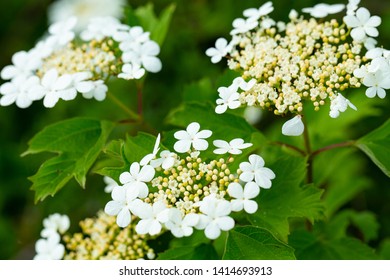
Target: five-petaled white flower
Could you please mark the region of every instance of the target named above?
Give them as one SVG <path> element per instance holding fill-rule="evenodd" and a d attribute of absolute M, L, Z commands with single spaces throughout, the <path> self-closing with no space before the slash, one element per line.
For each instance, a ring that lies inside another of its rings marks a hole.
<path fill-rule="evenodd" d="M 131 50 L 135 43 L 136 44 L 141 44 L 146 42 L 150 40 L 149 35 L 150 37 L 150 32 L 144 32 L 143 28 L 139 26 L 135 26 L 127 30 L 121 30 L 116 32 L 113 36 L 114 40 L 118 42 L 120 42 L 119 47 L 122 51 L 126 51 Z"/>
<path fill-rule="evenodd" d="M 386 93 L 385 89 L 390 89 L 390 81 L 388 78 L 390 73 L 379 70 L 374 73 L 367 73 L 363 80 L 363 84 L 368 87 L 366 91 L 366 96 L 370 98 L 377 96 L 382 99 L 386 97 Z"/>
<path fill-rule="evenodd" d="M 220 98 L 216 100 L 217 105 L 215 109 L 216 114 L 221 114 L 225 112 L 228 108 L 231 109 L 235 109 L 241 106 L 241 102 L 239 100 L 240 95 L 237 91 L 238 89 L 238 85 L 233 83 L 233 84 L 228 87 L 220 87 L 218 88 L 219 96 Z"/>
<path fill-rule="evenodd" d="M 230 52 L 232 48 L 232 45 L 228 43 L 226 39 L 224 38 L 220 38 L 216 40 L 215 47 L 208 48 L 206 51 L 206 55 L 210 57 L 211 57 L 211 62 L 214 63 L 218 63 L 220 60 L 221 62 L 222 57 L 226 56 L 228 52 Z"/>
<path fill-rule="evenodd" d="M 300 115 L 298 115 L 285 122 L 282 127 L 282 134 L 288 136 L 298 136 L 302 134 L 304 130 L 304 125 L 301 118 L 303 117 Z"/>
<path fill-rule="evenodd" d="M 254 182 L 250 182 L 246 183 L 244 189 L 240 183 L 233 182 L 229 184 L 227 191 L 230 196 L 234 198 L 231 202 L 232 211 L 241 211 L 243 208 L 247 213 L 252 214 L 256 212 L 258 208 L 257 201 L 251 200 L 259 195 L 260 189 L 258 185 Z"/>
<path fill-rule="evenodd" d="M 257 9 L 258 8 L 251 8 L 244 10 L 243 15 L 248 18 L 252 20 L 257 21 L 261 17 L 267 15 L 273 11 L 274 9 L 273 5 L 271 1 L 269 1 L 267 2 Z"/>
<path fill-rule="evenodd" d="M 199 131 L 200 127 L 199 123 L 193 122 L 188 125 L 185 131 L 183 130 L 175 132 L 174 137 L 178 140 L 174 145 L 174 150 L 180 153 L 184 153 L 190 151 L 192 145 L 195 150 L 202 151 L 208 149 L 208 143 L 205 139 L 210 137 L 212 135 L 212 131 L 208 130 L 203 130 Z"/>
<path fill-rule="evenodd" d="M 240 163 L 239 167 L 242 172 L 239 177 L 239 179 L 245 182 L 250 182 L 255 181 L 257 185 L 263 188 L 268 189 L 270 188 L 272 184 L 271 180 L 275 178 L 275 173 L 270 169 L 264 166 L 264 161 L 262 157 L 258 155 L 249 155 L 249 162 L 244 162 Z"/>
<path fill-rule="evenodd" d="M 149 154 L 148 154 L 141 159 L 140 164 L 142 166 L 143 166 L 150 163 L 156 156 L 159 150 L 160 141 L 161 137 L 159 133 L 158 136 L 157 136 L 153 150 L 153 152 Z"/>
<path fill-rule="evenodd" d="M 229 142 L 222 140 L 215 140 L 214 139 L 213 144 L 218 148 L 213 151 L 216 154 L 223 154 L 227 153 L 234 154 L 241 154 L 242 152 L 241 150 L 252 146 L 254 144 L 250 143 L 244 143 L 244 140 L 240 138 L 235 138 L 237 139 L 234 139 Z"/>
<path fill-rule="evenodd" d="M 106 98 L 106 94 L 108 89 L 107 85 L 105 85 L 103 80 L 95 80 L 97 81 L 92 81 L 93 85 L 93 87 L 90 91 L 86 92 L 82 92 L 82 96 L 87 99 L 95 98 L 98 101 L 102 101 Z"/>
<path fill-rule="evenodd" d="M 60 235 L 58 234 L 54 234 L 45 239 L 40 239 L 36 242 L 35 247 L 35 249 L 37 254 L 38 255 L 34 256 L 34 260 L 59 260 L 63 258 L 65 252 L 65 248 L 64 245 L 60 244 Z"/>
<path fill-rule="evenodd" d="M 31 51 L 28 52 L 24 51 L 19 51 L 13 55 L 11 60 L 13 64 L 4 67 L 1 71 L 1 78 L 5 80 L 13 79 L 19 77 L 28 77 L 32 75 L 34 71 L 38 69 L 41 65 L 42 61 L 41 61 L 40 57 L 37 56 L 35 52 Z"/>
<path fill-rule="evenodd" d="M 349 0 L 347 6 L 347 15 L 354 15 L 356 10 L 358 9 L 358 5 L 360 2 L 360 0 Z"/>
<path fill-rule="evenodd" d="M 345 7 L 345 5 L 343 4 L 335 4 L 331 5 L 323 3 L 319 3 L 321 4 L 318 4 L 313 7 L 308 8 L 304 8 L 301 10 L 305 13 L 310 13 L 311 16 L 318 18 L 323 18 L 329 15 L 329 14 L 333 14 L 341 12 Z"/>
<path fill-rule="evenodd" d="M 161 232 L 163 224 L 169 220 L 169 210 L 163 201 L 158 201 L 153 204 L 153 206 L 147 203 L 139 201 L 134 204 L 133 213 L 138 216 L 141 220 L 136 224 L 136 230 L 138 234 L 146 234 L 155 235 Z"/>
<path fill-rule="evenodd" d="M 32 87 L 29 92 L 29 98 L 33 100 L 39 100 L 44 98 L 43 103 L 45 107 L 50 108 L 54 107 L 60 98 L 64 100 L 71 100 L 75 98 L 77 94 L 76 89 L 72 86 L 73 80 L 71 75 L 65 74 L 60 76 L 56 69 L 54 68 L 45 73 L 45 74 L 41 80 L 41 84 Z"/>
<path fill-rule="evenodd" d="M 104 176 L 103 180 L 106 185 L 104 189 L 104 190 L 106 193 L 110 193 L 112 192 L 114 188 L 118 186 L 117 182 L 113 179 L 107 176 Z"/>
<path fill-rule="evenodd" d="M 119 179 L 121 183 L 125 186 L 129 186 L 131 188 L 136 188 L 139 193 L 137 194 L 139 198 L 145 198 L 149 192 L 146 183 L 151 181 L 155 174 L 155 169 L 149 165 L 145 165 L 141 167 L 137 161 L 131 164 L 129 172 L 124 172 L 120 175 Z"/>
<path fill-rule="evenodd" d="M 43 222 L 44 228 L 41 234 L 41 235 L 46 237 L 50 235 L 51 234 L 47 234 L 44 232 L 51 231 L 58 232 L 62 234 L 66 232 L 69 229 L 70 225 L 70 221 L 68 216 L 66 215 L 62 215 L 58 213 L 55 213 L 44 219 Z"/>
<path fill-rule="evenodd" d="M 141 65 L 148 71 L 153 73 L 157 73 L 161 70 L 162 66 L 160 59 L 156 57 L 160 52 L 160 47 L 156 42 L 152 41 L 148 41 L 142 44 L 134 44 L 129 51 L 123 52 L 122 59 L 125 63 L 129 63 Z"/>
<path fill-rule="evenodd" d="M 150 165 L 154 167 L 155 168 L 160 166 L 165 170 L 171 168 L 175 163 L 177 156 L 176 154 L 171 152 L 167 150 L 165 150 L 160 153 L 160 158 L 155 159 L 150 162 Z"/>
<path fill-rule="evenodd" d="M 122 72 L 118 74 L 118 77 L 121 78 L 128 80 L 133 79 L 140 79 L 145 73 L 145 69 L 141 68 L 140 65 L 136 64 L 126 63 L 122 66 Z"/>
<path fill-rule="evenodd" d="M 55 42 L 61 46 L 64 46 L 75 38 L 75 34 L 73 30 L 77 23 L 77 18 L 75 17 L 70 17 L 68 18 L 52 24 L 50 25 L 48 30 L 51 35 L 51 37 L 55 39 Z"/>
<path fill-rule="evenodd" d="M 232 24 L 233 25 L 233 29 L 230 33 L 231 35 L 242 34 L 240 33 L 245 33 L 253 29 L 257 26 L 258 26 L 258 21 L 250 18 L 246 19 L 238 18 L 234 20 Z"/>
<path fill-rule="evenodd" d="M 333 118 L 337 118 L 339 116 L 340 112 L 344 112 L 349 107 L 355 110 L 357 110 L 356 106 L 355 106 L 347 99 L 342 95 L 339 92 L 337 96 L 337 97 L 331 100 L 329 116 Z"/>
<path fill-rule="evenodd" d="M 195 228 L 200 229 L 204 229 L 204 232 L 207 238 L 211 239 L 215 239 L 219 237 L 222 231 L 227 231 L 231 230 L 234 226 L 235 223 L 232 217 L 227 216 L 231 213 L 231 205 L 229 201 L 222 199 L 218 199 L 213 195 L 209 195 L 199 202 L 200 207 L 199 208 L 202 214 L 199 214 L 199 221 Z"/>
<path fill-rule="evenodd" d="M 183 217 L 182 213 L 179 209 L 175 208 L 171 208 L 170 207 L 168 216 L 169 218 L 165 225 L 171 232 L 174 236 L 180 238 L 184 236 L 188 236 L 192 235 L 193 231 L 193 227 L 197 224 L 199 220 L 199 216 L 195 213 L 191 213 L 187 214 Z"/>
<path fill-rule="evenodd" d="M 381 23 L 381 18 L 378 16 L 371 16 L 369 11 L 366 8 L 362 7 L 357 10 L 355 15 L 348 15 L 343 18 L 343 20 L 348 27 L 352 28 L 351 33 L 351 37 L 358 42 L 362 42 L 366 37 L 366 35 L 373 37 L 377 37 L 379 33 L 376 27 L 378 27 Z"/>
<path fill-rule="evenodd" d="M 0 93 L 3 95 L 0 100 L 0 106 L 6 106 L 10 105 L 14 103 L 20 108 L 26 108 L 30 106 L 33 101 L 30 97 L 29 92 L 31 87 L 35 86 L 39 84 L 39 78 L 36 76 L 31 76 L 27 78 L 23 76 L 20 76 L 15 78 L 9 82 L 5 83 L 0 86 Z"/>
<path fill-rule="evenodd" d="M 245 91 L 249 91 L 256 83 L 256 79 L 251 79 L 251 80 L 247 82 L 241 77 L 238 77 L 233 80 L 232 84 L 236 86 L 242 90 Z"/>
<path fill-rule="evenodd" d="M 104 212 L 111 216 L 117 216 L 116 221 L 119 227 L 125 228 L 130 224 L 131 220 L 131 210 L 132 205 L 136 202 L 139 195 L 139 191 L 137 187 L 133 186 L 117 186 L 112 190 L 111 195 L 113 200 L 109 201 L 105 206 Z"/>

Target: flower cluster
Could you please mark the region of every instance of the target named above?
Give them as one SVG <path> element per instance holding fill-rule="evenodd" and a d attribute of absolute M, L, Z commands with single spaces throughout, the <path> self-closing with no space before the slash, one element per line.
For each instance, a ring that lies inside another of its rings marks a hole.
<path fill-rule="evenodd" d="M 135 226 L 132 224 L 124 229 L 120 229 L 116 223 L 115 218 L 106 214 L 101 210 L 95 218 L 88 218 L 80 222 L 82 232 L 73 234 L 72 237 L 68 235 L 64 237 L 67 251 L 63 259 L 80 260 L 87 259 L 91 260 L 104 259 L 119 259 L 126 260 L 149 259 L 154 259 L 155 255 L 154 251 L 147 244 L 148 239 L 147 236 L 135 233 Z"/>
<path fill-rule="evenodd" d="M 51 215 L 43 220 L 44 229 L 41 232 L 41 236 L 42 238 L 37 241 L 35 245 L 36 255 L 33 259 L 40 260 L 58 260 L 62 259 L 65 253 L 65 249 L 64 245 L 60 243 L 61 239 L 61 234 L 63 234 L 69 229 L 70 223 L 68 216 L 56 213 Z"/>
<path fill-rule="evenodd" d="M 48 36 L 37 43 L 35 47 L 28 51 L 21 51 L 14 54 L 12 58 L 12 64 L 3 68 L 1 72 L 1 79 L 10 81 L 3 84 L 0 88 L 1 97 L 0 105 L 5 106 L 15 103 L 18 107 L 23 108 L 29 107 L 33 101 L 42 99 L 45 107 L 51 108 L 60 100 L 74 100 L 79 92 L 85 98 L 89 99 L 94 98 L 100 101 L 105 99 L 108 88 L 106 84 L 110 77 L 115 77 L 125 79 L 140 79 L 147 71 L 155 73 L 161 70 L 161 62 L 157 56 L 160 51 L 159 45 L 150 38 L 150 34 L 138 26 L 131 27 L 123 24 L 117 19 L 113 17 L 104 17 L 92 18 L 87 27 L 79 33 L 74 32 L 78 19 L 73 16 L 62 21 L 54 23 L 48 28 Z"/>
<path fill-rule="evenodd" d="M 223 113 L 228 109 L 235 109 L 242 106 L 253 106 L 272 111 L 277 115 L 302 115 L 305 101 L 311 102 L 316 111 L 326 104 L 330 107 L 329 117 L 336 118 L 349 107 L 357 109 L 342 93 L 351 88 L 359 88 L 362 84 L 368 87 L 366 94 L 370 98 L 377 95 L 381 98 L 385 97 L 385 89 L 390 89 L 389 75 L 389 52 L 381 48 L 375 48 L 376 40 L 381 19 L 377 16 L 371 16 L 366 8 L 358 8 L 359 0 L 350 0 L 347 6 L 340 4 L 331 5 L 319 4 L 313 7 L 303 9 L 303 13 L 308 13 L 312 16 L 308 20 L 293 9 L 289 15 L 290 22 L 275 22 L 268 14 L 273 11 L 272 2 L 267 2 L 258 9 L 251 8 L 244 11 L 244 17 L 233 21 L 232 39 L 229 43 L 225 38 L 218 38 L 215 47 L 209 48 L 206 53 L 214 64 L 218 62 L 224 57 L 228 58 L 228 68 L 239 72 L 241 76 L 235 79 L 230 86 L 218 88 L 219 97 L 215 111 L 219 114 Z M 342 22 L 332 19 L 322 19 L 329 15 L 338 13 L 347 10 Z M 301 117 L 293 119 L 289 126 L 294 123 L 302 127 Z M 292 135 L 304 129 L 293 129 Z"/>
<path fill-rule="evenodd" d="M 168 229 L 176 237 L 190 236 L 195 229 L 204 230 L 205 235 L 210 239 L 216 239 L 222 231 L 228 231 L 234 227 L 234 220 L 229 215 L 233 212 L 244 210 L 248 213 L 255 213 L 258 207 L 256 200 L 261 188 L 269 189 L 272 185 L 271 180 L 275 178 L 273 171 L 264 166 L 264 160 L 258 155 L 253 154 L 249 156 L 249 161 L 240 163 L 238 169 L 231 169 L 234 156 L 242 153 L 242 149 L 250 147 L 252 143 L 245 143 L 243 139 L 238 138 L 230 141 L 218 140 L 213 141 L 215 148 L 213 152 L 215 158 L 207 160 L 201 157 L 202 152 L 208 150 L 209 144 L 207 140 L 213 133 L 209 130 L 200 130 L 200 125 L 194 121 L 184 130 L 175 132 L 174 136 L 177 140 L 174 145 L 175 153 L 165 149 L 159 153 L 160 137 L 158 136 L 152 153 L 147 155 L 139 162 L 132 162 L 129 171 L 124 172 L 119 176 L 120 185 L 114 186 L 111 194 L 112 200 L 107 203 L 104 210 L 108 215 L 116 216 L 117 225 L 126 229 L 135 225 L 135 231 L 139 234 L 157 235 Z"/>

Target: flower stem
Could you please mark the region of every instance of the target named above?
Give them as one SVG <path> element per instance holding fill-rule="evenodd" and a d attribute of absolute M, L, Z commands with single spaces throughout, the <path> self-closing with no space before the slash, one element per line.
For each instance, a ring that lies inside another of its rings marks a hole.
<path fill-rule="evenodd" d="M 131 120 L 139 120 L 140 118 L 141 117 L 130 109 L 117 98 L 116 97 L 116 96 L 110 93 L 108 93 L 107 96 L 119 107 L 125 112 L 129 115 Z"/>
<path fill-rule="evenodd" d="M 303 135 L 304 139 L 304 144 L 307 157 L 308 155 L 307 168 L 307 182 L 308 184 L 313 183 L 313 155 L 311 149 L 310 138 L 308 130 L 308 127 L 304 118 L 302 116 L 303 122 L 305 127 Z"/>
<path fill-rule="evenodd" d="M 138 99 L 137 108 L 138 115 L 142 120 L 143 116 L 143 83 L 141 82 L 137 83 L 136 82 L 137 92 L 137 101 Z"/>
<path fill-rule="evenodd" d="M 339 143 L 332 144 L 319 149 L 312 152 L 311 156 L 313 157 L 316 156 L 321 153 L 335 148 L 346 147 L 352 146 L 354 145 L 356 141 L 350 140 L 352 141 L 347 141 Z"/>
<path fill-rule="evenodd" d="M 285 147 L 297 152 L 303 156 L 306 156 L 306 152 L 303 150 L 295 146 L 285 143 L 278 141 L 274 141 L 269 144 Z"/>

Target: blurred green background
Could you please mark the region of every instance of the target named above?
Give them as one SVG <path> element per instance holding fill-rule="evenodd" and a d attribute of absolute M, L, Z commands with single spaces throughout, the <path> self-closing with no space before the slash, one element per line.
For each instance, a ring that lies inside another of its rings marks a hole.
<path fill-rule="evenodd" d="M 103 192 L 104 185 L 101 176 L 91 174 L 87 180 L 87 189 L 81 189 L 74 181 L 55 196 L 35 205 L 34 194 L 30 189 L 31 185 L 27 178 L 34 174 L 46 155 L 36 155 L 23 158 L 19 155 L 26 150 L 28 141 L 31 137 L 47 125 L 66 118 L 77 116 L 97 117 L 112 120 L 118 120 L 126 117 L 108 100 L 100 102 L 79 98 L 70 102 L 59 102 L 55 108 L 46 110 L 40 102 L 36 102 L 27 109 L 20 109 L 13 105 L 0 108 L 0 259 L 31 259 L 34 255 L 34 243 L 39 237 L 43 218 L 52 213 L 56 212 L 69 214 L 75 229 L 79 220 L 94 215 L 109 199 L 109 195 Z M 159 73 L 149 75 L 146 81 L 144 96 L 144 109 L 146 121 L 157 130 L 162 130 L 165 126 L 163 120 L 171 109 L 180 104 L 184 92 L 189 85 L 207 76 L 214 84 L 226 68 L 225 62 L 213 65 L 204 53 L 206 49 L 214 45 L 215 40 L 219 37 L 229 38 L 232 20 L 242 16 L 243 9 L 261 6 L 265 1 L 261 0 L 208 0 L 156 0 L 152 2 L 157 14 L 170 4 L 176 2 L 176 8 L 169 31 L 160 54 L 164 69 Z M 52 1 L 44 0 L 15 0 L 2 2 L 0 12 L 0 42 L 1 48 L 0 69 L 9 64 L 14 52 L 31 49 L 47 28 L 47 8 Z M 364 164 L 362 168 L 373 181 L 372 187 L 362 193 L 347 206 L 359 210 L 368 209 L 376 214 L 381 226 L 378 241 L 390 236 L 390 181 L 368 159 L 362 156 Z M 379 29 L 380 33 L 379 42 L 386 48 L 390 48 L 390 0 L 374 1 L 362 0 L 360 5 L 368 8 L 372 14 L 380 15 L 383 21 Z M 320 3 L 313 0 L 279 0 L 274 2 L 275 11 L 270 16 L 277 20 L 286 20 L 291 8 L 298 10 Z M 389 118 L 389 96 L 381 104 L 382 115 L 364 119 L 353 131 L 346 132 L 345 138 L 354 137 L 379 125 Z M 115 86 L 121 89 L 122 98 L 129 104 L 136 104 L 134 85 L 118 82 Z M 133 134 L 138 127 L 123 126 L 116 132 L 118 136 L 127 130 Z M 128 4 L 135 8 L 149 1 L 132 1 Z M 259 129 L 266 129 L 266 124 L 259 123 Z M 339 3 L 331 0 L 326 3 Z M 216 86 L 215 91 L 215 99 L 217 95 Z"/>

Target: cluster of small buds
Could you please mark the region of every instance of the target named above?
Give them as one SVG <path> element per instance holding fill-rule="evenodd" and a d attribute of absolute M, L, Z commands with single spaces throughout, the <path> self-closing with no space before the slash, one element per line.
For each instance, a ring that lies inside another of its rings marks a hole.
<path fill-rule="evenodd" d="M 146 71 L 154 73 L 160 71 L 162 67 L 161 62 L 157 56 L 160 51 L 159 45 L 150 38 L 150 34 L 138 26 L 131 27 L 122 23 L 114 17 L 106 17 L 92 18 L 86 29 L 77 34 L 74 30 L 77 23 L 77 17 L 70 17 L 65 20 L 54 23 L 48 28 L 49 36 L 37 43 L 35 47 L 28 51 L 21 51 L 14 54 L 12 58 L 12 64 L 3 68 L 1 72 L 1 79 L 10 81 L 1 85 L 0 90 L 1 97 L 0 106 L 7 106 L 14 103 L 21 108 L 28 108 L 33 101 L 43 99 L 44 106 L 49 108 L 54 107 L 59 100 L 74 100 L 79 92 L 86 99 L 94 98 L 99 101 L 104 100 L 108 89 L 106 83 L 110 77 L 115 77 L 128 80 L 133 79 L 140 79 Z"/>
<path fill-rule="evenodd" d="M 376 27 L 380 25 L 381 19 L 377 16 L 371 16 L 366 8 L 358 8 L 359 0 L 350 0 L 347 6 L 343 4 L 319 4 L 313 7 L 303 9 L 303 13 L 309 13 L 312 17 L 307 19 L 294 10 L 290 11 L 288 23 L 276 22 L 267 15 L 273 11 L 272 2 L 267 2 L 258 9 L 246 9 L 243 14 L 247 19 L 237 19 L 233 21 L 232 39 L 229 43 L 225 38 L 218 38 L 215 47 L 209 48 L 206 53 L 214 64 L 218 62 L 224 57 L 228 58 L 228 67 L 240 73 L 240 77 L 235 79 L 230 86 L 218 88 L 219 97 L 215 111 L 219 114 L 223 113 L 228 109 L 234 109 L 244 106 L 253 106 L 272 111 L 276 115 L 283 115 L 291 114 L 300 117 L 294 119 L 293 123 L 303 126 L 301 120 L 305 101 L 312 102 L 316 111 L 326 104 L 330 107 L 329 117 L 336 118 L 349 107 L 356 110 L 355 106 L 340 93 L 350 88 L 358 88 L 364 85 L 368 87 L 366 94 L 370 98 L 377 95 L 381 98 L 385 97 L 385 89 L 390 89 L 390 82 L 386 78 L 390 72 L 389 51 L 375 47 L 378 31 Z M 335 19 L 322 19 L 329 15 L 338 13 L 345 9 L 347 13 L 342 22 Z M 292 135 L 304 129 L 294 129 Z"/>
<path fill-rule="evenodd" d="M 132 223 L 127 228 L 121 230 L 115 222 L 115 218 L 106 214 L 101 210 L 95 218 L 88 218 L 80 222 L 81 232 L 65 236 L 64 240 L 66 244 L 67 253 L 65 254 L 64 259 L 69 260 L 126 260 L 149 259 L 154 259 L 155 255 L 154 250 L 147 245 L 148 240 L 147 236 L 135 233 L 135 227 Z"/>
<path fill-rule="evenodd" d="M 195 229 L 202 230 L 209 239 L 216 239 L 224 231 L 228 231 L 234 227 L 234 220 L 229 215 L 234 212 L 243 210 L 250 214 L 257 211 L 258 207 L 256 200 L 261 188 L 269 189 L 272 185 L 271 180 L 275 178 L 273 171 L 264 166 L 264 160 L 258 155 L 249 155 L 249 162 L 241 162 L 238 169 L 231 168 L 235 155 L 241 154 L 243 149 L 250 147 L 252 143 L 245 143 L 243 139 L 238 138 L 230 141 L 218 140 L 213 141 L 215 158 L 207 159 L 201 157 L 202 152 L 208 150 L 209 144 L 207 140 L 213 133 L 209 130 L 200 130 L 200 124 L 193 122 L 187 126 L 186 130 L 177 131 L 174 136 L 177 140 L 174 145 L 175 152 L 164 150 L 158 155 L 160 143 L 160 134 L 158 136 L 152 153 L 147 155 L 139 162 L 132 162 L 129 171 L 123 172 L 119 177 L 120 185 L 116 185 L 110 180 L 105 179 L 112 188 L 112 200 L 107 203 L 104 210 L 109 216 L 116 216 L 116 221 L 118 226 L 126 229 L 136 223 L 135 229 L 138 234 L 147 234 L 154 236 L 168 230 L 176 237 L 190 236 Z"/>
<path fill-rule="evenodd" d="M 41 236 L 42 238 L 37 241 L 35 245 L 36 254 L 34 258 L 36 260 L 58 260 L 62 259 L 65 253 L 65 246 L 60 243 L 62 235 L 69 229 L 70 225 L 70 221 L 68 216 L 55 213 L 44 219 L 43 222 L 44 228 L 41 232 Z"/>

